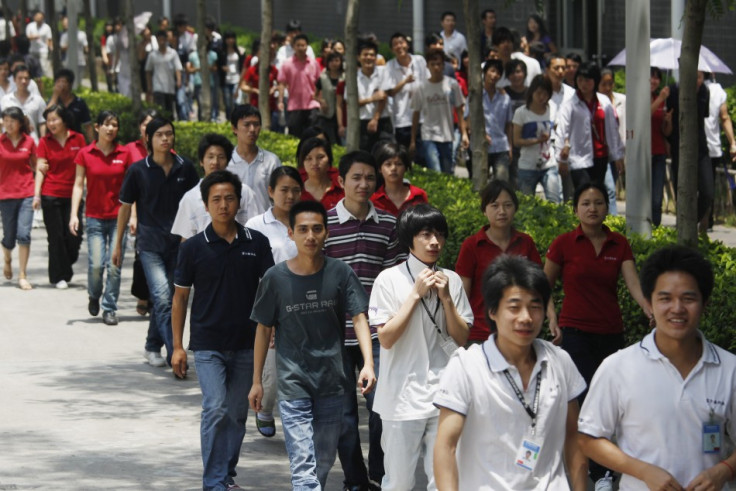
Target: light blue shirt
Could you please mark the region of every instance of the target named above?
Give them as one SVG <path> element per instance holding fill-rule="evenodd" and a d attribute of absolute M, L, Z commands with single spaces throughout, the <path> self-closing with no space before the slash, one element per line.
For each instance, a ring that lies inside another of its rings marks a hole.
<path fill-rule="evenodd" d="M 492 99 L 487 91 L 483 90 L 483 108 L 486 134 L 491 138 L 491 143 L 488 147 L 488 153 L 493 153 L 508 152 L 510 147 L 506 132 L 506 128 L 511 122 L 513 117 L 512 106 L 510 98 L 507 94 L 496 91 Z"/>

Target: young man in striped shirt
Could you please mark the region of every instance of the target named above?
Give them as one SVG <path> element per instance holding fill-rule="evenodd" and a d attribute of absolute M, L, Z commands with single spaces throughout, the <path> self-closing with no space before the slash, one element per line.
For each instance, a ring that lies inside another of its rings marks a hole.
<path fill-rule="evenodd" d="M 400 252 L 396 231 L 396 219 L 388 213 L 374 207 L 370 199 L 376 188 L 377 165 L 372 155 L 364 151 L 349 152 L 341 158 L 339 165 L 340 183 L 345 191 L 345 197 L 332 209 L 328 211 L 328 237 L 325 244 L 326 255 L 343 261 L 350 265 L 369 295 L 375 279 L 381 271 L 393 266 L 406 257 Z M 383 475 L 383 453 L 380 446 L 381 434 L 381 418 L 372 412 L 373 393 L 366 395 L 366 404 L 369 411 L 369 464 L 367 473 L 363 459 L 358 432 L 357 397 L 354 388 L 356 379 L 355 370 L 363 366 L 363 361 L 351 321 L 347 321 L 346 327 L 344 364 L 346 380 L 343 430 L 338 448 L 338 453 L 345 475 L 345 489 L 367 489 L 369 485 L 379 486 Z M 373 344 L 374 368 L 378 377 L 378 362 L 379 346 L 376 332 L 374 328 L 371 332 Z"/>

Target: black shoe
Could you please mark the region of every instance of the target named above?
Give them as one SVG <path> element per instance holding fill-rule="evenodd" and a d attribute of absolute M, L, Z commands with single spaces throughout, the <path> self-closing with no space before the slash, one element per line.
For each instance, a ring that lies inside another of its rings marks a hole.
<path fill-rule="evenodd" d="M 99 300 L 97 299 L 90 298 L 89 301 L 88 306 L 88 310 L 91 316 L 96 317 L 98 314 L 100 309 Z"/>
<path fill-rule="evenodd" d="M 118 320 L 114 311 L 104 311 L 103 314 L 102 319 L 103 317 L 103 322 L 107 325 L 113 326 L 118 324 Z"/>

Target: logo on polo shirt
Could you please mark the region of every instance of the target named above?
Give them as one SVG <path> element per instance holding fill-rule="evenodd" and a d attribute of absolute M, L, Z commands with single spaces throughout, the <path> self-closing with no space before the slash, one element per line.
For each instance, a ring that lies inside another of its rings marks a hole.
<path fill-rule="evenodd" d="M 318 296 L 318 294 L 317 290 L 311 290 L 306 292 L 306 299 L 312 301 L 317 300 Z"/>
<path fill-rule="evenodd" d="M 604 256 L 604 260 L 607 261 L 616 261 L 617 259 L 616 257 L 610 256 Z"/>
<path fill-rule="evenodd" d="M 112 164 L 124 164 L 124 161 L 120 159 L 113 159 L 112 162 Z"/>
<path fill-rule="evenodd" d="M 75 147 L 70 147 L 70 150 L 75 151 L 77 151 L 81 149 L 81 147 L 77 146 Z"/>
<path fill-rule="evenodd" d="M 244 256 L 256 256 L 256 253 L 252 252 L 245 251 L 241 251 L 241 255 Z"/>
<path fill-rule="evenodd" d="M 177 180 L 177 182 L 182 182 L 186 179 L 183 177 L 178 177 Z"/>

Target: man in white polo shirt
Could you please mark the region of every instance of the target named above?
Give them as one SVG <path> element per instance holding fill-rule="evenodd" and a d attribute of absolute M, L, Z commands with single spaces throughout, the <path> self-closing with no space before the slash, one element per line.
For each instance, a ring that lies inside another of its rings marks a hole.
<path fill-rule="evenodd" d="M 650 306 L 657 327 L 641 341 L 608 357 L 597 370 L 581 411 L 578 425 L 581 446 L 588 457 L 605 466 L 622 473 L 620 490 L 660 489 L 687 490 L 703 489 L 716 490 L 728 489 L 726 483 L 733 480 L 736 467 L 736 453 L 726 454 L 726 438 L 732 440 L 736 432 L 736 356 L 707 341 L 698 328 L 703 309 L 713 288 L 714 278 L 710 263 L 697 251 L 679 246 L 669 246 L 655 252 L 644 263 L 640 273 L 642 290 Z"/>

